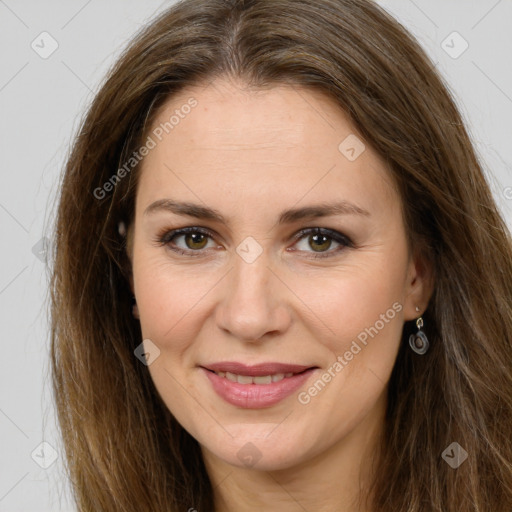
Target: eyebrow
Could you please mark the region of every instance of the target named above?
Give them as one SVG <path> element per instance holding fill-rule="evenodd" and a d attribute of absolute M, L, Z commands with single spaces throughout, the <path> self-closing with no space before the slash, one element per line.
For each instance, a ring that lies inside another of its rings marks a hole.
<path fill-rule="evenodd" d="M 333 203 L 322 203 L 305 207 L 288 209 L 281 212 L 278 222 L 279 225 L 296 222 L 298 220 L 311 219 L 328 216 L 339 215 L 352 215 L 371 216 L 370 212 L 350 202 L 345 200 Z M 219 211 L 212 208 L 189 202 L 180 202 L 169 199 L 160 199 L 150 204 L 144 211 L 144 215 L 148 215 L 163 211 L 165 211 L 180 215 L 193 217 L 199 219 L 213 220 L 226 225 L 230 223 Z"/>

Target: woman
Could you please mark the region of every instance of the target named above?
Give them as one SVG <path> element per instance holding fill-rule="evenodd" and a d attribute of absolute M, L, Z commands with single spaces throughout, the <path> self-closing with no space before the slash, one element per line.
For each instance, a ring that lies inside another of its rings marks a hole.
<path fill-rule="evenodd" d="M 57 221 L 52 296 L 52 363 L 55 398 L 76 502 L 80 511 L 244 510 L 447 511 L 504 511 L 512 508 L 512 247 L 510 234 L 494 202 L 458 110 L 424 52 L 402 26 L 377 5 L 367 0 L 185 0 L 169 9 L 135 38 L 113 69 L 88 111 L 65 169 Z"/>

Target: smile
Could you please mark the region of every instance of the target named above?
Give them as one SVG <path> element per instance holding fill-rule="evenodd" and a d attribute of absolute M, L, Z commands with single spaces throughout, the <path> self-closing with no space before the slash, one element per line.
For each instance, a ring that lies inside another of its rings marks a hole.
<path fill-rule="evenodd" d="M 266 363 L 254 366 L 249 366 L 238 363 L 219 363 L 200 368 L 207 379 L 208 386 L 224 401 L 237 407 L 248 409 L 258 409 L 270 407 L 277 404 L 296 392 L 311 376 L 319 368 L 297 365 L 288 365 L 276 363 Z"/>
<path fill-rule="evenodd" d="M 264 385 L 269 384 L 280 381 L 286 378 L 292 377 L 294 374 L 293 372 L 283 373 L 279 373 L 271 375 L 259 376 L 251 376 L 235 374 L 230 372 L 214 372 L 220 377 L 225 378 L 233 382 L 237 382 L 240 384 L 259 384 Z"/>

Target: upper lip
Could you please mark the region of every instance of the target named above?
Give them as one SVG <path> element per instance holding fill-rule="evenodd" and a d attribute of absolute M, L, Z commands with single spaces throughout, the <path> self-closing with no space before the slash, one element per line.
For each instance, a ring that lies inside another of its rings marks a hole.
<path fill-rule="evenodd" d="M 280 363 L 276 362 L 267 362 L 254 365 L 248 365 L 238 362 L 229 361 L 225 362 L 220 362 L 203 365 L 203 368 L 216 372 L 230 372 L 238 375 L 251 376 L 263 376 L 284 373 L 299 373 L 311 368 L 313 368 L 313 366 Z"/>

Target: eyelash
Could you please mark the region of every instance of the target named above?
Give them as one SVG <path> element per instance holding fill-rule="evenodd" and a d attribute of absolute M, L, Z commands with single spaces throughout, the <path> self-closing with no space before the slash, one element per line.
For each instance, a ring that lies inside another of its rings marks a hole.
<path fill-rule="evenodd" d="M 342 247 L 332 251 L 330 250 L 324 252 L 318 253 L 308 257 L 312 259 L 328 258 L 340 253 L 347 247 L 354 248 L 354 245 L 350 238 L 334 230 L 323 228 L 316 227 L 312 228 L 306 228 L 299 231 L 292 237 L 296 243 L 307 235 L 322 235 L 327 237 L 342 245 Z M 168 246 L 170 250 L 182 255 L 197 257 L 202 256 L 203 250 L 185 250 L 176 247 L 172 247 L 171 242 L 176 238 L 183 235 L 194 233 L 198 233 L 213 238 L 213 233 L 207 229 L 199 227 L 187 227 L 179 229 L 163 231 L 157 236 L 156 241 L 159 246 Z"/>

